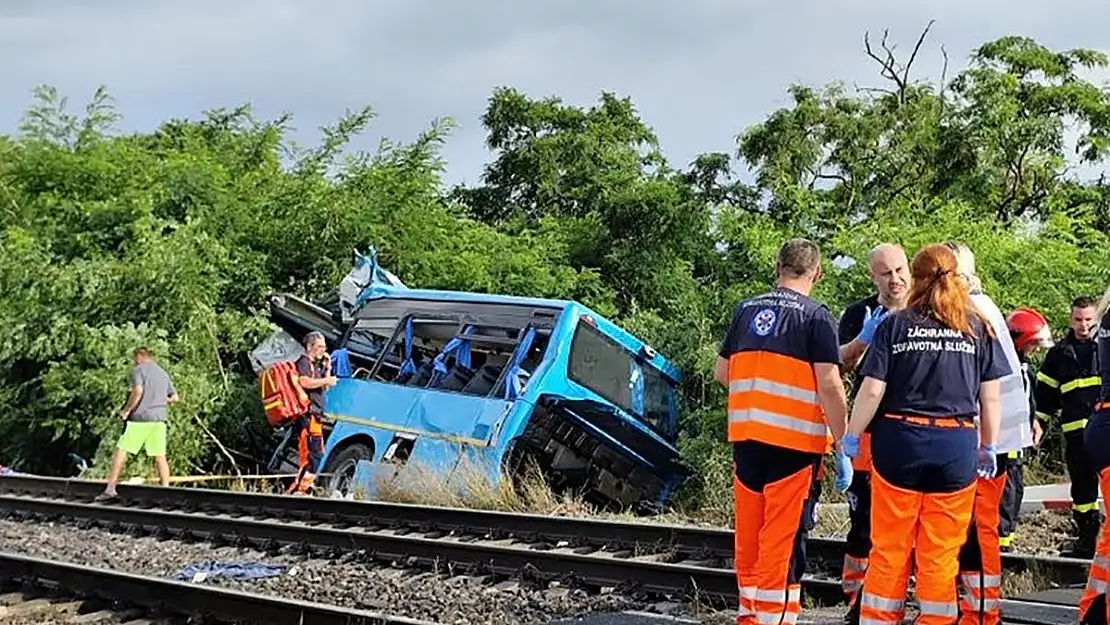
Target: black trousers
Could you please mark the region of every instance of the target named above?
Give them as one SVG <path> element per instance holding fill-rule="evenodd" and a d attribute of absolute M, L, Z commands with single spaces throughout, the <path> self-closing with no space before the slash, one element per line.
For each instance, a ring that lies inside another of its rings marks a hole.
<path fill-rule="evenodd" d="M 1003 493 L 1000 509 L 999 528 L 999 535 L 1004 538 L 1012 535 L 1016 529 L 1018 522 L 1024 494 L 1024 458 L 1020 455 L 1016 458 L 1009 458 L 1006 469 L 1007 479 Z"/>
<path fill-rule="evenodd" d="M 871 537 L 871 495 L 870 472 L 858 471 L 853 474 L 853 478 L 848 490 L 850 526 L 846 538 L 846 553 L 851 556 L 859 558 L 868 558 L 872 546 Z"/>
<path fill-rule="evenodd" d="M 1083 430 L 1065 433 L 1065 462 L 1069 478 L 1071 482 L 1070 493 L 1073 506 L 1091 505 L 1097 502 L 1099 494 L 1099 485 L 1097 471 L 1085 450 L 1083 438 L 1085 434 Z"/>

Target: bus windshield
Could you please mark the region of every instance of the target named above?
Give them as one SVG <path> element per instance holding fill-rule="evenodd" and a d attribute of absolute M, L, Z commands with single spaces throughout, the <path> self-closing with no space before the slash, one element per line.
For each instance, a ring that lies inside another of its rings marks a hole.
<path fill-rule="evenodd" d="M 616 406 L 640 419 L 661 435 L 668 438 L 676 407 L 674 382 L 650 364 L 637 362 L 632 353 L 588 323 L 578 323 L 574 333 L 569 354 L 568 377 Z"/>

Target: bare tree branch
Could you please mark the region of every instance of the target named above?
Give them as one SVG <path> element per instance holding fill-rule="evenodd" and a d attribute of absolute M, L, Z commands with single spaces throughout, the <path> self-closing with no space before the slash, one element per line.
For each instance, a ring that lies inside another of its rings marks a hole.
<path fill-rule="evenodd" d="M 902 83 L 907 85 L 909 82 L 909 73 L 914 62 L 928 34 L 935 22 L 936 21 L 931 19 L 919 37 L 911 54 L 903 70 Z"/>
<path fill-rule="evenodd" d="M 898 94 L 894 91 L 889 89 L 873 87 L 861 87 L 855 84 L 855 88 L 857 92 L 866 93 L 880 93 L 893 96 Z"/>
<path fill-rule="evenodd" d="M 889 33 L 888 29 L 884 29 L 880 45 L 885 54 L 885 58 L 879 56 L 872 48 L 868 32 L 865 32 L 864 41 L 866 54 L 880 65 L 881 70 L 880 75 L 885 78 L 894 82 L 898 88 L 898 93 L 903 93 L 905 86 L 897 72 L 896 62 L 893 51 L 886 43 Z"/>
<path fill-rule="evenodd" d="M 946 102 L 945 99 L 945 91 L 947 84 L 947 75 L 949 63 L 949 59 L 945 46 L 941 44 L 940 49 L 943 60 L 942 70 L 938 95 L 940 109 L 938 119 L 938 124 L 943 123 Z"/>
<path fill-rule="evenodd" d="M 866 54 L 880 65 L 880 75 L 884 78 L 893 82 L 897 88 L 895 92 L 898 98 L 899 104 L 904 104 L 907 90 L 910 83 L 910 73 L 914 62 L 927 36 L 936 21 L 931 19 L 920 35 L 905 65 L 898 63 L 895 53 L 896 45 L 892 46 L 887 43 L 889 33 L 888 29 L 884 29 L 879 45 L 882 51 L 881 55 L 875 51 L 871 44 L 869 33 L 865 32 L 864 41 Z M 947 68 L 947 56 L 945 53 L 946 63 L 945 67 Z"/>

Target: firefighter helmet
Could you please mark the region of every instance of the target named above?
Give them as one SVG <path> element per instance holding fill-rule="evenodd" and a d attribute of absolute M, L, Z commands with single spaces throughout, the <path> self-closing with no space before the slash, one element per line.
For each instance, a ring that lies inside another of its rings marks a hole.
<path fill-rule="evenodd" d="M 1014 310 L 1007 318 L 1007 324 L 1016 349 L 1022 352 L 1027 346 L 1034 345 L 1041 347 L 1049 347 L 1053 345 L 1053 341 L 1051 337 L 1051 330 L 1045 317 L 1035 309 L 1027 307 L 1021 307 Z"/>

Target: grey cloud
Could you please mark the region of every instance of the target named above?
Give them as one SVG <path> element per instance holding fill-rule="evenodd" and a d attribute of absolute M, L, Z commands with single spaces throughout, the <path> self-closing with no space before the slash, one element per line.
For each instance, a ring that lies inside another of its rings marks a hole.
<path fill-rule="evenodd" d="M 1102 27 L 1110 9 L 1095 0 L 1074 0 L 1051 4 L 1035 0 L 963 2 L 895 3 L 866 0 L 833 3 L 793 0 L 770 3 L 732 0 L 617 0 L 565 3 L 501 0 L 312 3 L 289 0 L 98 2 L 7 0 L 0 9 L 0 132 L 14 129 L 36 83 L 53 83 L 78 104 L 101 82 L 116 96 L 128 130 L 149 128 L 170 116 L 195 116 L 203 109 L 252 101 L 262 116 L 292 111 L 299 141 L 315 140 L 314 128 L 337 118 L 344 109 L 371 104 L 379 116 L 360 147 L 371 149 L 382 135 L 398 141 L 412 138 L 436 116 L 454 116 L 459 124 L 445 151 L 451 182 L 477 179 L 486 156 L 479 118 L 493 86 L 510 84 L 534 96 L 557 95 L 574 104 L 592 103 L 603 89 L 631 96 L 648 123 L 656 129 L 671 160 L 682 166 L 703 150 L 734 150 L 734 135 L 788 101 L 785 89 L 792 82 L 823 84 L 833 80 L 878 84 L 876 67 L 862 53 L 862 33 L 888 27 L 904 53 L 930 18 L 939 20 L 919 63 L 919 72 L 935 79 L 940 73 L 939 44 L 949 49 L 953 71 L 963 66 L 971 47 L 1006 33 L 1028 34 L 1052 46 L 1102 46 Z"/>

